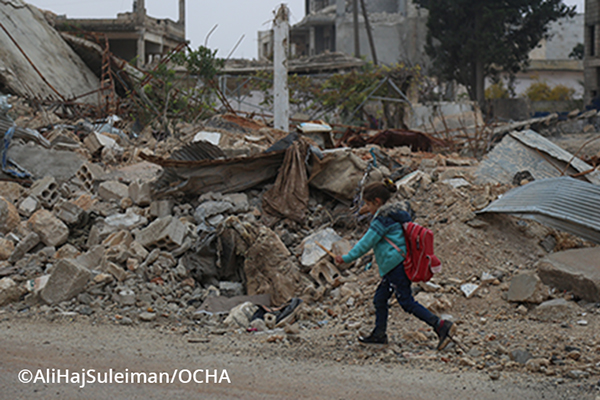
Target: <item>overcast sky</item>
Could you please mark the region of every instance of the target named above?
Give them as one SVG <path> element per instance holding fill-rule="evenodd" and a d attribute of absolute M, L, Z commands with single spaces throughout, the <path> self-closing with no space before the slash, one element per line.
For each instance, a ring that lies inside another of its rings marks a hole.
<path fill-rule="evenodd" d="M 295 24 L 303 18 L 305 10 L 304 0 L 186 0 L 186 34 L 193 48 L 203 45 L 207 35 L 215 25 L 219 24 L 208 40 L 208 47 L 218 50 L 218 57 L 227 57 L 233 49 L 240 38 L 244 35 L 243 40 L 231 57 L 252 59 L 257 57 L 257 31 L 271 29 L 274 10 L 282 3 L 287 4 L 291 12 L 290 23 Z M 40 8 L 52 11 L 57 14 L 65 14 L 69 17 L 84 18 L 114 18 L 118 12 L 127 12 L 132 10 L 133 0 L 24 0 Z M 173 20 L 178 20 L 178 0 L 146 0 L 146 8 L 149 16 L 160 18 L 169 18 Z M 579 13 L 584 11 L 584 0 L 563 0 L 567 5 L 577 5 Z"/>

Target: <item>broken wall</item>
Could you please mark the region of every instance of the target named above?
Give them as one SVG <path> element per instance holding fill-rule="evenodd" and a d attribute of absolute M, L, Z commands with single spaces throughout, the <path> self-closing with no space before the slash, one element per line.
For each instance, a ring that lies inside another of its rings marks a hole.
<path fill-rule="evenodd" d="M 56 100 L 74 98 L 99 89 L 99 80 L 74 51 L 67 45 L 58 32 L 47 23 L 43 15 L 38 9 L 19 0 L 0 1 L 0 23 L 3 29 L 0 33 L 0 89 L 4 86 L 10 91 L 24 97 Z M 96 104 L 99 96 L 95 93 L 78 100 L 90 104 Z"/>

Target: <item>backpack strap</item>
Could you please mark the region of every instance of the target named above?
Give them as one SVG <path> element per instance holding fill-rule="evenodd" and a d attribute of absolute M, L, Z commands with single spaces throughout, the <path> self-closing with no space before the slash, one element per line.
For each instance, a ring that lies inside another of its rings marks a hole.
<path fill-rule="evenodd" d="M 384 239 L 396 250 L 404 257 L 406 257 L 406 254 L 390 239 L 386 236 L 384 236 Z"/>

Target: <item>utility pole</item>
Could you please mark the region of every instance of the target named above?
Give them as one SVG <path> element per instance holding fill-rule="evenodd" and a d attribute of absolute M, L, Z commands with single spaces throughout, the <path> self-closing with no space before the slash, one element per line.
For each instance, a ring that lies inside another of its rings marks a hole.
<path fill-rule="evenodd" d="M 358 8 L 358 0 L 353 0 L 353 17 L 354 39 L 354 56 L 358 58 L 360 57 L 360 52 L 359 31 Z"/>
<path fill-rule="evenodd" d="M 365 20 L 365 26 L 367 33 L 373 61 L 374 65 L 378 65 L 378 63 L 375 46 L 369 21 L 367 12 L 364 0 L 360 0 L 363 16 Z"/>
<path fill-rule="evenodd" d="M 289 10 L 285 4 L 281 4 L 275 15 L 274 24 L 274 99 L 274 128 L 289 132 L 289 100 L 288 77 L 288 59 L 289 37 Z"/>

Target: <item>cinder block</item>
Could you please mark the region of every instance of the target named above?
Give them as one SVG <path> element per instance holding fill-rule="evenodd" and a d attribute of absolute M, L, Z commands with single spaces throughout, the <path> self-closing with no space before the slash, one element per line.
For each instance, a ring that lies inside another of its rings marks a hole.
<path fill-rule="evenodd" d="M 149 206 L 152 200 L 151 191 L 151 186 L 149 182 L 143 182 L 138 180 L 133 182 L 129 185 L 128 192 L 129 196 L 136 205 L 141 206 Z"/>
<path fill-rule="evenodd" d="M 146 248 L 148 249 L 159 248 L 167 251 L 171 251 L 181 246 L 185 237 L 187 229 L 185 225 L 175 217 L 167 217 L 165 218 L 161 218 L 156 220 L 147 227 L 139 232 L 136 236 L 136 240 Z"/>
<path fill-rule="evenodd" d="M 36 197 L 45 208 L 51 209 L 56 203 L 60 197 L 59 192 L 59 188 L 54 177 L 50 176 L 46 176 L 39 180 L 35 181 L 30 190 L 30 196 Z"/>
<path fill-rule="evenodd" d="M 76 173 L 76 177 L 80 180 L 84 188 L 89 192 L 93 192 L 95 182 L 96 182 L 102 179 L 103 173 L 102 169 L 94 164 L 84 163 L 79 169 Z"/>
<path fill-rule="evenodd" d="M 326 284 L 334 287 L 340 284 L 339 280 L 340 280 L 341 275 L 338 269 L 332 264 L 326 260 L 322 260 L 314 266 L 310 272 L 311 277 L 316 281 L 322 284 Z"/>
<path fill-rule="evenodd" d="M 129 192 L 127 186 L 117 181 L 107 181 L 100 184 L 98 188 L 98 195 L 106 201 L 114 200 L 120 202 L 123 198 L 128 197 Z"/>
<path fill-rule="evenodd" d="M 61 259 L 54 266 L 50 277 L 46 285 L 42 290 L 40 294 L 41 298 L 48 304 L 54 304 L 71 299 L 83 290 L 91 277 L 91 273 L 85 268 L 78 264 L 75 260 L 69 259 Z"/>

